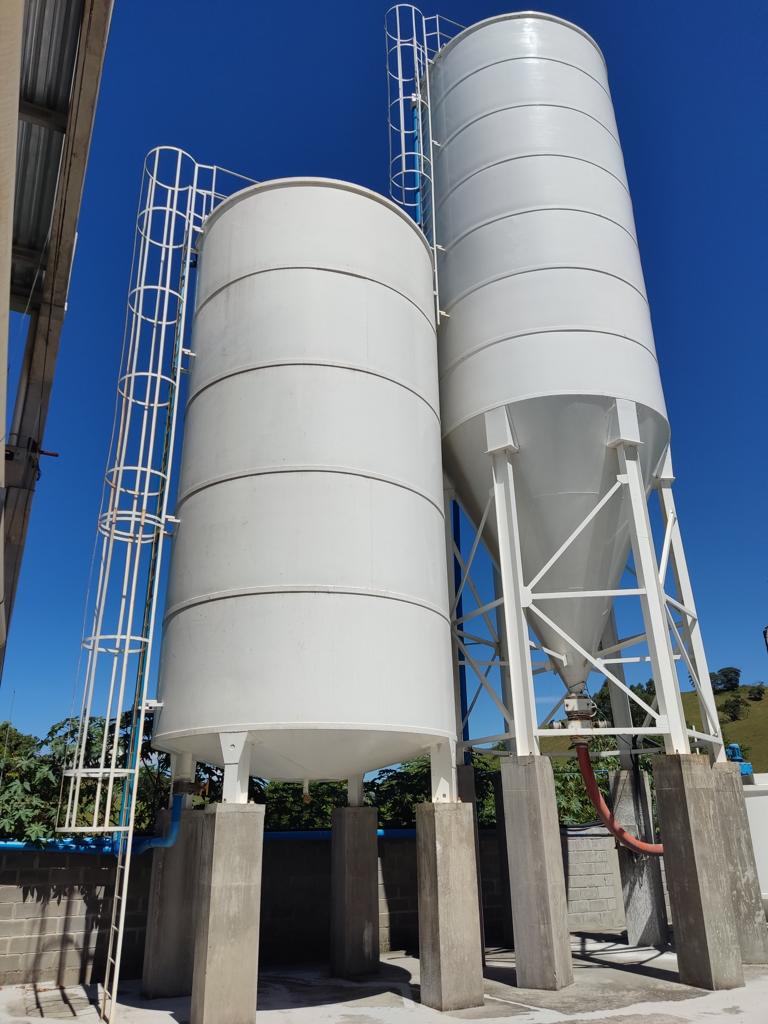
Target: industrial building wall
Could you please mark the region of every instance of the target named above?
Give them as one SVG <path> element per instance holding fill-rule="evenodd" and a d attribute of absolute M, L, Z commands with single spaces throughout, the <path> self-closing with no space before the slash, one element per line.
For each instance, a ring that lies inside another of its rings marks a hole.
<path fill-rule="evenodd" d="M 3 852 L 0 870 L 0 984 L 51 982 L 63 985 L 96 981 L 102 976 L 110 911 L 109 889 L 114 877 L 114 858 L 102 856 L 69 855 L 29 851 Z M 286 840 L 265 842 L 261 950 L 263 963 L 275 963 L 328 958 L 330 923 L 330 841 Z M 572 930 L 589 929 L 618 930 L 624 923 L 615 841 L 602 829 L 564 830 L 563 846 Z M 380 941 L 382 951 L 416 948 L 418 939 L 415 840 L 390 838 L 379 842 Z M 136 857 L 132 869 L 124 954 L 124 978 L 141 975 L 152 855 Z M 496 946 L 504 943 L 505 888 L 501 876 L 496 832 L 481 832 L 481 860 L 486 941 Z"/>

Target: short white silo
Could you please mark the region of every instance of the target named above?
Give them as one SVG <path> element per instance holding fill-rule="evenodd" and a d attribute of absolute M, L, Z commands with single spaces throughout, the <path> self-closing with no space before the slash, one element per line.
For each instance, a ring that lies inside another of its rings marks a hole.
<path fill-rule="evenodd" d="M 394 204 L 358 186 L 321 179 L 284 179 L 248 188 L 223 203 L 205 223 L 192 345 L 194 355 L 185 424 L 178 506 L 179 523 L 172 553 L 159 681 L 161 705 L 153 741 L 157 747 L 222 764 L 221 736 L 245 734 L 251 774 L 284 779 L 345 778 L 407 758 L 442 740 L 456 738 L 446 573 L 436 350 L 430 253 L 419 230 Z"/>
<path fill-rule="evenodd" d="M 461 32 L 438 52 L 430 73 L 436 237 L 442 248 L 439 265 L 441 308 L 449 315 L 440 320 L 439 345 L 444 458 L 460 499 L 477 523 L 492 485 L 484 414 L 494 409 L 506 412 L 518 449 L 514 461 L 523 576 L 532 579 L 617 480 L 617 453 L 608 446 L 617 398 L 634 402 L 639 419 L 640 459 L 644 481 L 649 481 L 668 445 L 669 432 L 623 159 L 602 54 L 592 39 L 577 27 L 545 14 L 522 13 L 488 19 Z M 627 497 L 616 497 L 542 578 L 537 589 L 551 593 L 609 590 L 617 586 L 631 545 Z M 606 598 L 547 600 L 545 612 L 588 652 L 597 651 L 612 603 Z M 591 666 L 557 633 L 533 615 L 530 622 L 545 646 L 566 657 L 555 665 L 568 685 L 581 684 Z M 497 550 L 497 523 L 489 517 L 488 535 L 492 550 Z"/>

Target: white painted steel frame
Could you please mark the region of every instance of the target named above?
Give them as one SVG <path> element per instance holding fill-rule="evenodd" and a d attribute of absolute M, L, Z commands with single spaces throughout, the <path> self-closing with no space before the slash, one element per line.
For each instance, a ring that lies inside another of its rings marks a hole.
<path fill-rule="evenodd" d="M 92 628 L 84 638 L 85 662 L 81 711 L 65 785 L 66 799 L 59 831 L 113 834 L 116 847 L 116 872 L 105 980 L 99 1015 L 110 1022 L 116 1019 L 115 995 L 118 983 L 140 764 L 140 752 L 146 713 L 156 703 L 147 699 L 164 543 L 176 520 L 168 513 L 181 382 L 190 353 L 184 346 L 190 273 L 198 234 L 208 214 L 231 193 L 253 181 L 211 165 L 200 165 L 180 149 L 159 146 L 148 154 L 142 179 L 114 426 L 97 528 L 95 554 L 96 578 L 90 610 L 85 611 Z"/>
<path fill-rule="evenodd" d="M 667 752 L 689 752 L 692 740 L 708 749 L 713 760 L 723 760 L 724 749 L 672 492 L 673 479 L 669 457 L 654 482 L 666 531 L 658 558 L 650 526 L 646 492 L 635 445 L 617 444 L 620 471 L 615 481 L 580 524 L 527 584 L 521 566 L 514 483 L 514 441 L 488 453 L 493 469 L 493 486 L 465 561 L 452 535 L 449 545 L 463 573 L 457 586 L 450 578 L 456 662 L 471 671 L 477 684 L 458 732 L 468 723 L 481 694 L 485 691 L 508 727 L 500 734 L 459 739 L 458 750 L 501 743 L 521 754 L 539 753 L 542 736 L 618 736 L 620 754 L 625 761 L 633 750 L 642 749 L 636 739 L 661 740 Z M 628 492 L 632 551 L 638 586 L 613 590 L 537 593 L 534 588 L 587 525 L 621 492 Z M 536 710 L 534 676 L 553 670 L 553 658 L 562 657 L 530 639 L 528 629 L 539 618 L 608 680 L 614 723 L 612 727 L 586 725 L 565 730 L 550 727 L 565 698 L 565 693 L 539 722 Z M 586 651 L 541 608 L 541 603 L 555 599 L 587 600 L 600 597 L 639 599 L 645 628 L 643 633 L 620 639 L 616 634 L 613 611 L 599 650 Z M 500 575 L 502 596 L 486 602 L 472 578 L 473 565 L 492 503 L 495 508 L 499 540 L 499 561 L 494 564 Z M 651 707 L 627 686 L 623 672 L 624 664 L 650 662 L 658 694 Z M 704 730 L 687 729 L 683 712 L 677 663 L 682 661 L 697 692 Z M 478 606 L 456 616 L 457 596 L 467 589 Z M 491 638 L 466 632 L 467 621 L 483 617 Z M 502 672 L 501 698 L 488 679 L 493 666 Z M 647 713 L 642 726 L 632 724 L 631 701 Z M 490 652 L 475 659 L 466 644 L 483 645 Z M 624 654 L 624 650 L 644 644 L 648 654 Z M 547 655 L 547 661 L 534 664 L 530 657 L 534 650 Z M 676 593 L 667 593 L 664 582 L 670 574 Z M 500 625 L 495 628 L 488 614 L 495 611 Z M 445 516 L 449 531 L 452 516 Z M 445 492 L 456 502 L 455 492 Z"/>

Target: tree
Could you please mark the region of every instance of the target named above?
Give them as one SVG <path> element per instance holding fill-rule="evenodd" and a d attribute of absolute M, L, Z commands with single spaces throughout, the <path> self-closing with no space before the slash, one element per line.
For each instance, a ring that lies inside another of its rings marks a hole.
<path fill-rule="evenodd" d="M 309 800 L 305 799 L 301 783 L 270 781 L 266 785 L 260 802 L 266 802 L 265 828 L 271 831 L 297 831 L 330 828 L 332 811 L 334 807 L 347 805 L 347 788 L 344 782 L 324 782 L 312 783 L 309 788 Z"/>
<path fill-rule="evenodd" d="M 609 684 L 606 680 L 592 698 L 598 710 L 598 716 L 613 725 L 612 707 L 611 709 Z M 647 704 L 651 707 L 656 694 L 654 679 L 649 679 L 646 683 L 633 684 L 628 688 Z M 641 727 L 646 714 L 640 705 L 630 699 L 630 708 L 633 724 Z"/>
<path fill-rule="evenodd" d="M 729 721 L 734 722 L 742 719 L 748 716 L 750 710 L 749 703 L 739 694 L 734 694 L 724 701 L 721 708 L 722 712 L 727 716 Z"/>
<path fill-rule="evenodd" d="M 0 742 L 3 751 L 0 766 L 0 834 L 16 839 L 35 841 L 51 834 L 55 824 L 55 816 L 58 803 L 58 788 L 60 781 L 49 758 L 40 757 L 41 742 L 37 737 L 19 732 L 7 721 L 0 724 Z"/>
<path fill-rule="evenodd" d="M 557 758 L 552 760 L 558 816 L 562 825 L 579 825 L 588 824 L 597 820 L 597 815 L 587 793 L 585 784 L 575 760 Z M 594 772 L 598 785 L 604 796 L 609 797 L 609 774 L 620 767 L 617 757 L 609 757 L 601 760 L 594 766 Z M 616 750 L 616 741 L 614 737 L 596 737 L 590 741 L 590 749 L 597 751 Z"/>
<path fill-rule="evenodd" d="M 733 667 L 724 667 L 715 672 L 709 673 L 714 693 L 722 693 L 731 692 L 737 690 L 740 684 L 741 669 Z"/>
<path fill-rule="evenodd" d="M 750 701 L 759 702 L 763 700 L 766 688 L 764 682 L 759 682 L 754 684 L 749 688 L 747 696 Z"/>

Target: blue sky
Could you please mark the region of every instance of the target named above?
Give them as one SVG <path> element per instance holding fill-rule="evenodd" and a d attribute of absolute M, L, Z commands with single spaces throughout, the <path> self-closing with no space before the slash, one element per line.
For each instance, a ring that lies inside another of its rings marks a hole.
<path fill-rule="evenodd" d="M 306 174 L 344 178 L 387 192 L 386 94 L 382 22 L 388 4 L 377 0 L 334 0 L 330 3 L 198 0 L 117 0 L 85 191 L 74 270 L 45 447 L 61 452 L 59 460 L 46 460 L 36 496 L 0 696 L 0 720 L 12 712 L 17 727 L 39 733 L 71 711 L 85 592 L 112 416 L 139 179 L 144 153 L 160 142 L 183 147 L 202 161 L 220 164 L 259 179 Z M 711 667 L 740 665 L 746 681 L 768 678 L 768 660 L 760 632 L 768 621 L 764 548 L 766 490 L 763 463 L 766 373 L 764 304 L 768 277 L 768 125 L 765 114 L 768 3 L 742 0 L 729 11 L 709 0 L 644 1 L 565 0 L 547 3 L 544 9 L 577 22 L 594 35 L 606 55 L 633 199 L 666 396 L 673 430 L 678 504 Z M 445 1 L 433 11 L 466 24 L 509 9 L 505 3 Z M 10 374 L 16 379 L 24 334 L 17 323 L 11 335 Z"/>

